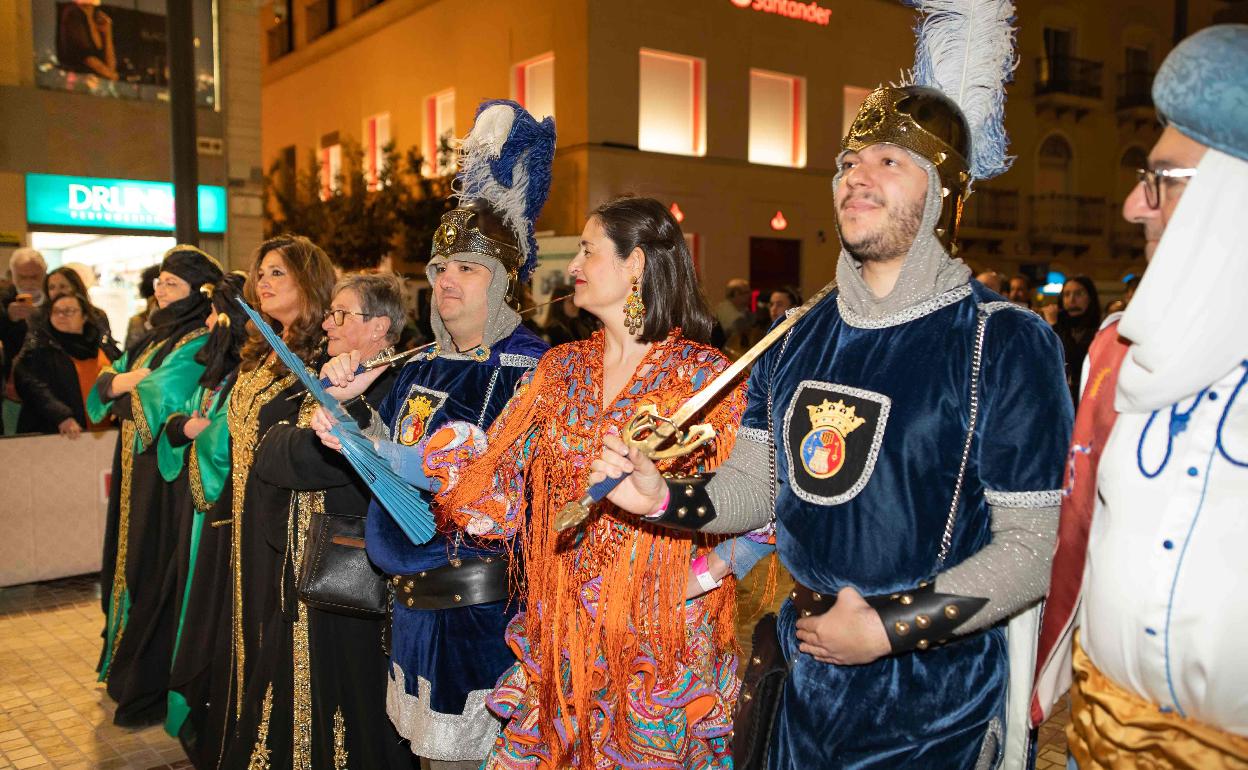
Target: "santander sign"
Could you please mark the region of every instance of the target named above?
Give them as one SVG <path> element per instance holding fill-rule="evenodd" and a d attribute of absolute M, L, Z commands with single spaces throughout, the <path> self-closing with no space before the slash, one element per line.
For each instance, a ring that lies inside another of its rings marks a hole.
<path fill-rule="evenodd" d="M 744 9 L 748 8 L 755 11 L 780 15 L 789 18 L 825 26 L 829 24 L 832 11 L 819 5 L 813 0 L 809 2 L 800 2 L 800 0 L 730 0 L 734 6 Z"/>

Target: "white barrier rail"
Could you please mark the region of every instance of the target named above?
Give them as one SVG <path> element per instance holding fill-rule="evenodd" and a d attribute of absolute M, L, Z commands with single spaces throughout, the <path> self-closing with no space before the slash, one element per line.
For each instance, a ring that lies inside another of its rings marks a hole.
<path fill-rule="evenodd" d="M 76 441 L 57 435 L 0 438 L 0 587 L 99 571 L 108 499 L 108 487 L 117 435 L 116 429 L 97 433 L 83 433 Z"/>

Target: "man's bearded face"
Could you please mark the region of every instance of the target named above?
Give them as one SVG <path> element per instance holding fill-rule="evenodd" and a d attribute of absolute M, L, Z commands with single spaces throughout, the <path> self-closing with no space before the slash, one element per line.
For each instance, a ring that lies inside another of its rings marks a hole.
<path fill-rule="evenodd" d="M 835 191 L 836 210 L 842 242 L 851 255 L 863 262 L 891 260 L 904 257 L 915 239 L 923 216 L 928 184 L 927 172 L 901 147 L 882 143 L 844 154 L 841 163 L 841 177 Z"/>

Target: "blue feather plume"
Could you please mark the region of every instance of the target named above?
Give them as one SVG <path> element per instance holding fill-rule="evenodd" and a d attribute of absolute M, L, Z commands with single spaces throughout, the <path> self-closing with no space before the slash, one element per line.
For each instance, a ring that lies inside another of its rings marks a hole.
<path fill-rule="evenodd" d="M 461 143 L 456 197 L 464 204 L 480 198 L 490 202 L 517 236 L 522 258 L 519 274 L 521 281 L 528 280 L 537 264 L 537 245 L 533 227 L 544 206 L 549 192 L 556 137 L 554 118 L 547 117 L 540 123 L 517 102 L 502 99 L 485 101 L 478 108 L 471 131 Z"/>
<path fill-rule="evenodd" d="M 989 179 L 1009 170 L 1014 158 L 1006 154 L 1008 139 L 1004 124 L 1005 84 L 1010 81 L 1017 62 L 1015 47 L 1015 7 L 1012 0 L 902 0 L 924 14 L 916 29 L 916 50 L 915 65 L 911 75 L 914 84 L 938 88 L 959 106 L 968 122 L 971 134 L 970 173 L 973 179 Z"/>
<path fill-rule="evenodd" d="M 391 515 L 410 541 L 417 546 L 426 543 L 435 535 L 435 524 L 429 505 L 418 490 L 403 480 L 375 450 L 372 441 L 362 433 L 357 423 L 346 413 L 337 400 L 328 394 L 315 376 L 308 372 L 303 361 L 287 347 L 281 338 L 263 318 L 240 297 L 238 303 L 250 318 L 287 368 L 296 375 L 306 388 L 337 422 L 331 432 L 342 444 L 342 453 L 367 485 L 379 502 Z"/>

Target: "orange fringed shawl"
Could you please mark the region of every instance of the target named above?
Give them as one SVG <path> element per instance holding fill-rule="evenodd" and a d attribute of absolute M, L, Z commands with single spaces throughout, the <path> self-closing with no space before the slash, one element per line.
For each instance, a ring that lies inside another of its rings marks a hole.
<path fill-rule="evenodd" d="M 589 744 L 604 740 L 625 741 L 626 721 L 605 713 L 606 724 L 591 728 L 589 715 L 605 688 L 610 713 L 624 703 L 641 657 L 655 661 L 658 679 L 670 678 L 685 658 L 689 627 L 684 597 L 691 559 L 714 544 L 709 538 L 650 525 L 603 502 L 579 531 L 556 533 L 552 523 L 561 505 L 585 494 L 590 463 L 601 453 L 601 436 L 610 429 L 621 431 L 641 404 L 655 404 L 667 416 L 729 365 L 716 349 L 685 340 L 677 332 L 653 346 L 614 403 L 602 410 L 603 340 L 601 331 L 588 340 L 551 349 L 490 429 L 488 451 L 461 471 L 458 483 L 438 496 L 438 510 L 444 526 L 465 527 L 484 516 L 494 519 L 500 537 L 516 532 L 521 548 L 527 636 L 524 650 L 516 649 L 529 683 L 528 696 L 536 695 L 541 740 L 556 767 L 577 753 L 582 768 L 595 767 L 604 758 Z M 713 425 L 717 439 L 689 455 L 659 464 L 665 472 L 688 473 L 711 470 L 728 457 L 745 407 L 744 383 L 738 383 L 696 420 Z M 713 637 L 708 640 L 717 654 L 734 650 L 735 586 L 729 579 L 723 587 L 694 602 Z M 694 722 L 714 704 L 691 702 L 685 715 Z M 557 734 L 564 736 L 602 734 L 596 741 L 581 740 L 569 747 Z M 528 501 L 528 522 L 520 521 L 525 497 Z M 562 670 L 567 677 L 547 675 Z"/>

